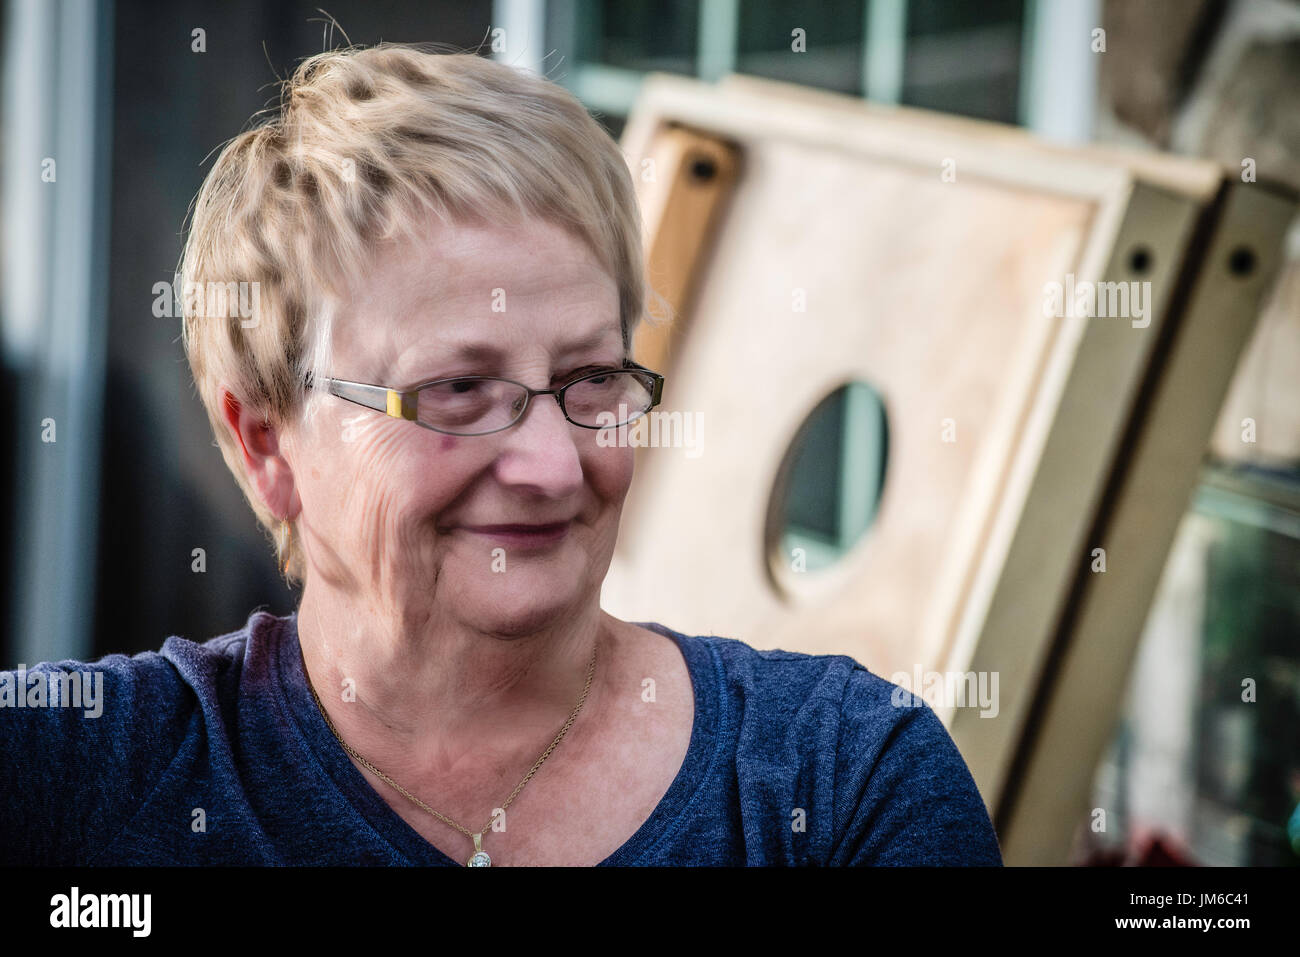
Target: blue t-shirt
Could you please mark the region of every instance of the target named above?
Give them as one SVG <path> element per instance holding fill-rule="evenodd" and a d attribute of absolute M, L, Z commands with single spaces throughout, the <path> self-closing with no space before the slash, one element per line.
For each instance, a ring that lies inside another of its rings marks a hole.
<path fill-rule="evenodd" d="M 283 618 L 258 610 L 241 630 L 201 644 L 171 636 L 159 652 L 39 665 L 28 672 L 0 672 L 0 863 L 86 865 L 349 865 L 358 864 L 464 866 L 439 852 L 398 815 L 359 772 L 328 729 L 306 684 L 294 615 Z M 638 830 L 603 865 L 1001 865 L 1000 851 L 985 806 L 950 736 L 929 705 L 897 707 L 890 698 L 896 687 L 844 656 L 757 650 L 741 641 L 713 636 L 687 637 L 656 623 L 639 623 L 675 640 L 684 655 L 694 687 L 695 719 L 684 763 L 658 806 Z"/>

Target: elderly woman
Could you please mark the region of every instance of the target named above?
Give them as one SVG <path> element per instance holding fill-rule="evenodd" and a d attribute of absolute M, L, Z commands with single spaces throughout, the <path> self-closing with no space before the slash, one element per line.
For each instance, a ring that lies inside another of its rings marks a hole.
<path fill-rule="evenodd" d="M 602 611 L 599 600 L 633 473 L 634 447 L 599 439 L 652 409 L 664 379 L 629 359 L 632 333 L 645 308 L 640 218 L 623 154 L 571 95 L 543 78 L 482 58 L 387 44 L 319 54 L 299 66 L 276 120 L 235 137 L 220 156 L 198 196 L 179 276 L 186 292 L 185 349 L 224 457 L 303 595 L 295 615 L 253 613 L 241 630 L 199 644 L 170 637 L 159 653 L 42 665 L 25 676 L 28 687 L 72 674 L 103 679 L 103 714 L 93 719 L 67 707 L 0 711 L 0 856 L 9 862 L 140 864 L 734 865 L 1000 864 L 999 846 L 970 773 L 929 707 L 896 707 L 893 686 L 846 657 L 757 650 L 735 639 L 686 636 L 657 623 L 626 623 Z M 208 314 L 203 288 L 257 282 L 256 315 Z"/>

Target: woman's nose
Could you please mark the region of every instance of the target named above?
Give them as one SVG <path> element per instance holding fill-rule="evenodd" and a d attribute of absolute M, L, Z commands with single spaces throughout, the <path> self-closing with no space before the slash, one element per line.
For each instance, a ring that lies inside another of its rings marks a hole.
<path fill-rule="evenodd" d="M 508 484 L 533 485 L 552 495 L 559 496 L 577 491 L 583 483 L 583 474 L 577 441 L 579 428 L 567 420 L 553 395 L 537 395 L 532 397 L 521 419 L 501 434 L 504 440 L 498 463 L 497 477 Z"/>

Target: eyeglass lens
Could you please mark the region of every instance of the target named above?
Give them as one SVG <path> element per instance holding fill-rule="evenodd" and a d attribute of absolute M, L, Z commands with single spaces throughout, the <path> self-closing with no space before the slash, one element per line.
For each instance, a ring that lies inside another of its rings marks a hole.
<path fill-rule="evenodd" d="M 419 392 L 418 415 L 424 424 L 443 431 L 466 434 L 489 432 L 505 428 L 518 418 L 527 400 L 527 392 L 517 384 L 494 379 L 461 378 L 429 386 Z M 651 406 L 653 383 L 648 377 L 631 370 L 613 371 L 571 384 L 563 393 L 563 404 L 569 419 L 579 425 L 594 428 L 616 427 L 625 424 L 645 413 Z"/>

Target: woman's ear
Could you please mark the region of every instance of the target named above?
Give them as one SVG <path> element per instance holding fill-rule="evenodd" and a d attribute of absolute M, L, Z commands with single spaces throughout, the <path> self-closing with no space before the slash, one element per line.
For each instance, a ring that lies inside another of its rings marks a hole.
<path fill-rule="evenodd" d="M 241 448 L 245 468 L 249 481 L 267 508 L 277 517 L 293 519 L 300 508 L 291 465 L 282 454 L 281 437 L 276 427 L 270 424 L 266 416 L 241 403 L 223 382 L 219 387 L 221 406 L 225 422 Z"/>

